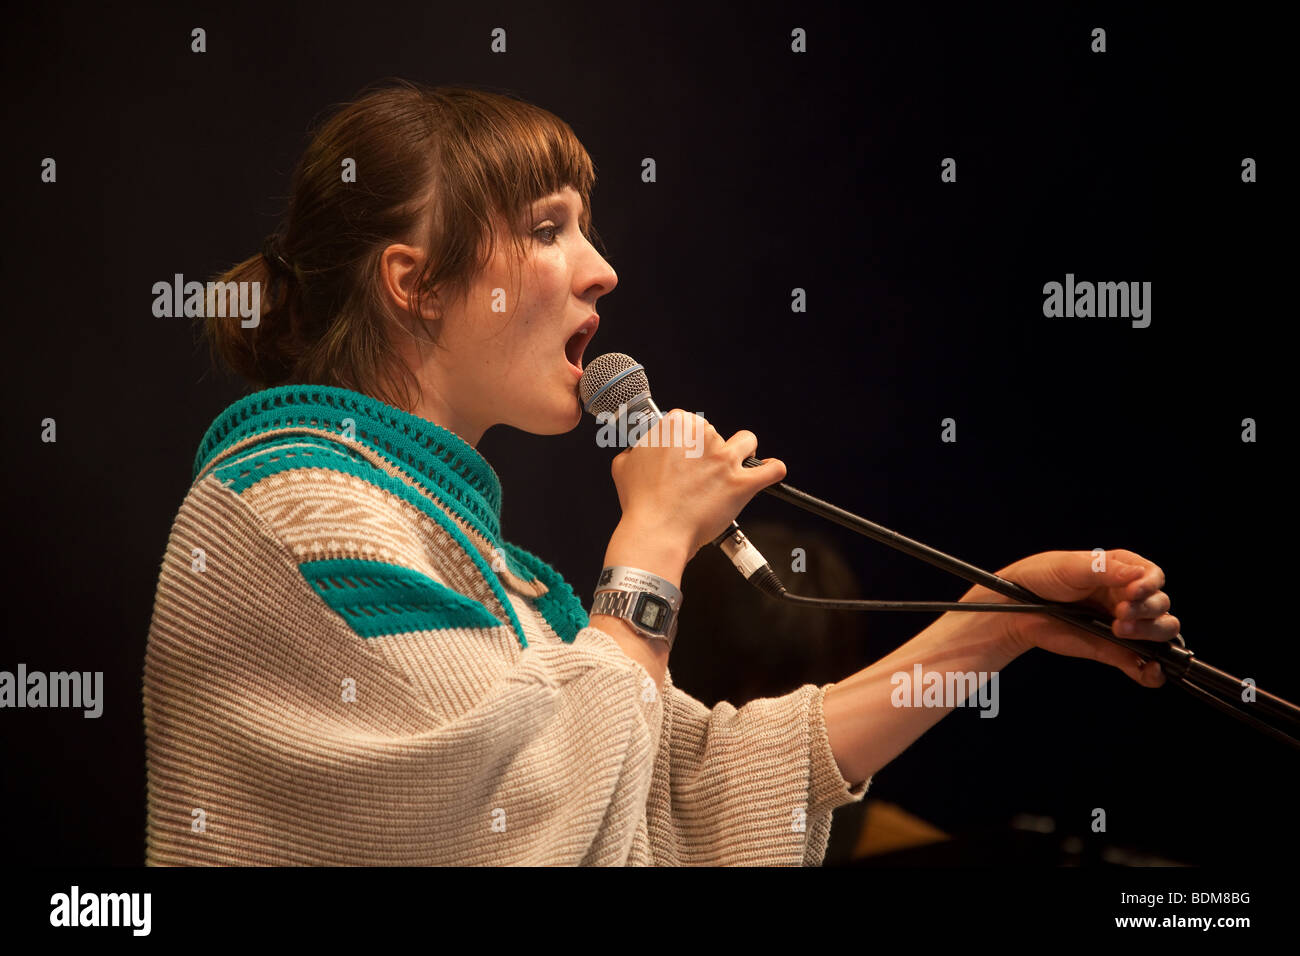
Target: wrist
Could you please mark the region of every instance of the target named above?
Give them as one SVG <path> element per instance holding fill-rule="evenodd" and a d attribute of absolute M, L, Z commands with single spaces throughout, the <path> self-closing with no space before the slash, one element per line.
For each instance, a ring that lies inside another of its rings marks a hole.
<path fill-rule="evenodd" d="M 637 568 L 663 578 L 680 589 L 683 570 L 692 555 L 689 545 L 658 527 L 624 517 L 612 535 L 605 555 L 604 567 L 625 566 Z"/>
<path fill-rule="evenodd" d="M 616 643 L 628 657 L 640 665 L 654 682 L 658 690 L 662 690 L 665 681 L 669 651 L 665 642 L 647 640 L 635 632 L 625 620 L 602 614 L 593 614 L 589 620 L 590 626 L 602 631 Z"/>
<path fill-rule="evenodd" d="M 955 614 L 961 622 L 960 626 L 986 647 L 987 654 L 1007 665 L 1028 649 L 1020 629 L 1025 614 L 1018 612 L 999 613 L 995 612 L 950 612 L 946 614 Z M 983 604 L 1014 603 L 1007 598 L 981 585 L 975 585 L 960 598 L 960 603 L 979 603 Z"/>

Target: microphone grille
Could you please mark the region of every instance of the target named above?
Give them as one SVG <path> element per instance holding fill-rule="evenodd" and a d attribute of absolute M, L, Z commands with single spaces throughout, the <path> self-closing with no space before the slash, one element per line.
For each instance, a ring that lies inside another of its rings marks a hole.
<path fill-rule="evenodd" d="M 648 394 L 650 389 L 647 376 L 642 366 L 629 356 L 622 353 L 606 353 L 594 359 L 585 366 L 579 385 L 580 396 L 585 410 L 594 416 L 604 412 L 616 414 L 620 405 L 629 404 L 639 395 Z"/>

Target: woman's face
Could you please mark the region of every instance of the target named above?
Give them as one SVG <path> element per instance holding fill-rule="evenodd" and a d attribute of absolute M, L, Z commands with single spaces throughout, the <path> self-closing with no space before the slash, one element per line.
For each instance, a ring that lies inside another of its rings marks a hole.
<path fill-rule="evenodd" d="M 483 432 L 494 424 L 506 424 L 534 434 L 559 434 L 573 429 L 583 417 L 577 389 L 582 363 L 594 355 L 588 347 L 597 322 L 596 301 L 617 285 L 617 274 L 580 231 L 581 196 L 570 187 L 538 201 L 517 227 L 525 232 L 526 258 L 511 272 L 514 247 L 499 231 L 494 256 L 470 288 L 465 300 L 438 308 L 437 334 L 441 346 L 423 356 L 429 374 L 420 374 L 428 417 L 476 446 Z"/>

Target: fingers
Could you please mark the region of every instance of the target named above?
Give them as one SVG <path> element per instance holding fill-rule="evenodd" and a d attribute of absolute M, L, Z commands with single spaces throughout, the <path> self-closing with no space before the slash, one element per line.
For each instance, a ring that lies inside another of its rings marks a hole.
<path fill-rule="evenodd" d="M 1112 558 L 1128 562 L 1124 565 L 1131 578 L 1121 585 L 1108 589 L 1115 619 L 1111 629 L 1117 636 L 1143 640 L 1170 641 L 1180 633 L 1180 621 L 1169 612 L 1171 604 L 1170 597 L 1162 590 L 1166 577 L 1160 567 L 1128 551 L 1113 551 Z"/>
<path fill-rule="evenodd" d="M 751 479 L 759 488 L 766 487 L 784 479 L 787 473 L 786 465 L 780 460 L 773 458 L 761 459 L 761 465 L 744 468 L 745 477 Z M 742 466 L 745 460 L 757 453 L 757 439 L 753 432 L 746 430 L 739 430 L 724 445 L 729 457 L 739 461 Z"/>
<path fill-rule="evenodd" d="M 1113 600 L 1119 601 L 1134 582 L 1139 581 L 1147 574 L 1146 569 L 1139 564 L 1108 560 L 1104 571 L 1091 572 L 1093 587 L 1106 588 Z M 1088 560 L 1091 569 L 1091 553 L 1087 553 L 1083 556 Z"/>
<path fill-rule="evenodd" d="M 1123 549 L 1113 549 L 1107 552 L 1107 562 L 1108 568 L 1113 565 L 1142 568 L 1142 572 L 1131 572 L 1133 576 L 1121 582 L 1108 581 L 1103 583 L 1112 585 L 1110 591 L 1112 599 L 1116 603 L 1123 601 L 1139 601 L 1159 591 L 1166 584 L 1163 570 L 1156 564 L 1131 551 Z"/>
<path fill-rule="evenodd" d="M 680 408 L 673 408 L 661 416 L 657 421 L 642 428 L 635 445 L 655 447 L 674 443 L 670 440 L 684 434 L 687 428 L 698 425 L 691 414 Z"/>
<path fill-rule="evenodd" d="M 1157 566 L 1149 562 L 1143 562 L 1137 565 L 1142 571 L 1134 574 L 1133 578 L 1116 589 L 1115 597 L 1117 601 L 1125 600 L 1130 601 L 1141 601 L 1159 591 L 1164 586 L 1165 578 L 1163 571 Z"/>
<path fill-rule="evenodd" d="M 714 426 L 701 416 L 676 407 L 665 413 L 654 423 L 641 428 L 636 441 L 631 447 L 676 447 L 685 448 L 687 457 L 696 458 L 706 454 L 714 454 L 724 443 Z"/>
<path fill-rule="evenodd" d="M 691 413 L 679 408 L 674 408 L 663 414 L 660 421 L 649 427 L 639 436 L 635 446 L 682 445 L 687 448 L 687 456 L 716 455 L 742 468 L 745 460 L 755 455 L 758 443 L 757 437 L 752 431 L 744 429 L 737 431 L 731 438 L 724 441 L 716 428 L 701 415 Z M 745 483 L 756 482 L 761 487 L 783 480 L 786 473 L 785 464 L 776 459 L 763 459 L 761 465 L 743 469 Z M 630 449 L 615 456 L 615 468 L 619 458 L 624 457 Z"/>
<path fill-rule="evenodd" d="M 1152 620 L 1132 619 L 1117 619 L 1112 624 L 1112 631 L 1116 636 L 1130 639 L 1160 641 L 1170 641 L 1180 633 L 1181 624 L 1173 614 L 1164 613 Z"/>
<path fill-rule="evenodd" d="M 703 455 L 715 456 L 741 470 L 735 474 L 741 485 L 757 490 L 783 480 L 787 472 L 785 464 L 776 458 L 762 459 L 760 465 L 744 468 L 744 461 L 756 455 L 758 439 L 752 431 L 744 429 L 737 431 L 730 439 L 724 440 L 715 427 L 702 416 L 676 407 L 663 414 L 662 419 L 640 436 L 635 445 L 681 444 L 685 446 L 687 457 L 697 458 Z M 627 450 L 616 457 L 612 469 L 618 468 L 617 459 L 627 454 Z"/>
<path fill-rule="evenodd" d="M 728 453 L 739 458 L 742 462 L 747 458 L 753 455 L 757 448 L 757 439 L 753 431 L 743 430 L 738 431 L 725 443 Z"/>
<path fill-rule="evenodd" d="M 1108 599 L 1111 592 L 1126 586 L 1141 571 L 1129 570 L 1121 561 L 1105 561 L 1102 568 L 1098 568 L 1097 556 L 1087 551 L 1056 550 L 1034 554 L 1005 568 L 1000 574 L 1051 600 L 1072 602 L 1100 596 Z M 1105 606 L 1109 609 L 1115 601 L 1107 600 Z"/>
<path fill-rule="evenodd" d="M 1130 601 L 1140 601 L 1158 592 L 1165 586 L 1165 576 L 1162 570 L 1157 566 L 1148 562 L 1144 574 L 1125 586 L 1126 596 Z"/>
<path fill-rule="evenodd" d="M 1123 639 L 1167 642 L 1179 636 L 1181 622 L 1169 612 L 1170 598 L 1163 590 L 1165 573 L 1155 564 L 1128 550 L 1106 551 L 1104 562 L 1097 559 L 1102 555 L 1085 551 L 1053 551 L 1033 555 L 1004 569 L 1002 575 L 1051 600 L 1079 601 L 1112 616 L 1111 632 Z M 1141 657 L 1142 653 L 1094 634 L 1083 635 L 1071 634 L 1067 640 L 1054 624 L 1043 627 L 1027 623 L 1019 625 L 1022 641 L 1072 656 L 1086 656 L 1122 670 L 1131 679 L 1145 686 L 1156 687 L 1165 684 L 1165 675 L 1158 661 Z"/>
<path fill-rule="evenodd" d="M 787 469 L 783 461 L 775 458 L 762 459 L 762 464 L 746 470 L 754 472 L 756 480 L 760 482 L 760 488 L 782 481 L 786 477 Z"/>
<path fill-rule="evenodd" d="M 1093 659 L 1117 668 L 1139 684 L 1149 687 L 1158 687 L 1163 685 L 1166 679 L 1163 670 L 1157 661 L 1141 659 L 1131 651 L 1095 635 L 1087 636 L 1093 652 Z"/>
<path fill-rule="evenodd" d="M 1140 639 L 1169 640 L 1178 635 L 1179 621 L 1169 613 L 1170 597 L 1162 591 L 1166 577 L 1160 567 L 1130 551 L 1115 548 L 1107 553 L 1107 570 L 1098 574 L 1100 587 L 1087 602 L 1102 606 L 1113 616 L 1112 631 L 1118 636 Z"/>
<path fill-rule="evenodd" d="M 1164 591 L 1160 591 L 1140 601 L 1123 600 L 1115 606 L 1115 617 L 1122 619 L 1133 619 L 1152 620 L 1158 618 L 1170 609 L 1170 597 Z"/>
<path fill-rule="evenodd" d="M 1166 678 L 1161 666 L 1158 661 L 1135 658 L 1132 671 L 1126 670 L 1127 674 L 1140 684 L 1147 687 L 1159 687 L 1165 684 Z"/>

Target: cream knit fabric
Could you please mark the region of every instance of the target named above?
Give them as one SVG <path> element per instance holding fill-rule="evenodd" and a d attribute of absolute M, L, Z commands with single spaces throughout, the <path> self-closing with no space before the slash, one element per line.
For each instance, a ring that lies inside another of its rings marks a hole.
<path fill-rule="evenodd" d="M 839 772 L 827 740 L 821 702 L 828 686 L 805 685 L 784 696 L 709 708 L 672 685 L 671 670 L 662 691 L 607 633 L 590 626 L 572 591 L 549 566 L 499 537 L 500 491 L 489 465 L 469 446 L 438 426 L 347 390 L 314 387 L 267 390 L 242 399 L 213 424 L 196 461 L 197 479 L 176 515 L 161 570 L 146 657 L 144 692 L 148 779 L 147 862 L 152 865 L 820 865 L 835 807 L 863 799 L 869 780 L 851 787 Z"/>

